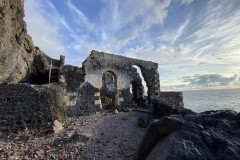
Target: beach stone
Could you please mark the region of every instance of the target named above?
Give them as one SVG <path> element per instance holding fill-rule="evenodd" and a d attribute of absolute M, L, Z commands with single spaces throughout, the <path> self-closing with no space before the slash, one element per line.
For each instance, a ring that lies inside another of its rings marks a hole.
<path fill-rule="evenodd" d="M 62 122 L 61 124 L 58 120 L 55 120 L 53 124 L 53 129 L 54 133 L 59 133 L 63 128 Z"/>
<path fill-rule="evenodd" d="M 112 113 L 117 114 L 119 113 L 117 109 L 115 110 L 114 111 L 114 112 Z"/>
<path fill-rule="evenodd" d="M 149 127 L 147 132 L 139 146 L 134 159 L 137 160 L 141 160 L 145 159 L 150 160 L 166 160 L 164 159 L 173 160 L 184 160 L 188 159 L 201 160 L 220 160 L 224 159 L 229 160 L 240 160 L 240 140 L 239 136 L 240 126 L 240 122 L 238 118 L 238 114 L 236 112 L 228 110 L 221 110 L 219 111 L 208 111 L 193 115 L 188 115 L 184 116 L 178 115 L 172 115 L 168 117 L 164 117 L 159 120 L 152 122 Z"/>

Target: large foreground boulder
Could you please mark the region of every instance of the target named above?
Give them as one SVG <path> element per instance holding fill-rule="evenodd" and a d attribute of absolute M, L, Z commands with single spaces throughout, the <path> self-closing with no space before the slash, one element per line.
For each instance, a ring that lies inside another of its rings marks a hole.
<path fill-rule="evenodd" d="M 187 115 L 183 117 L 179 115 L 172 115 L 168 117 L 164 117 L 154 122 L 149 126 L 148 130 L 141 143 L 135 156 L 135 160 L 145 160 L 143 159 L 152 160 L 222 160 L 240 160 L 240 114 L 233 111 L 208 111 L 199 114 L 193 115 Z"/>

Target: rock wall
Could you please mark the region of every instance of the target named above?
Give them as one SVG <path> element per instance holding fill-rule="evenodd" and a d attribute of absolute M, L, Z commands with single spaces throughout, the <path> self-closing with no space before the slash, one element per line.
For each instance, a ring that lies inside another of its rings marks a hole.
<path fill-rule="evenodd" d="M 52 121 L 56 119 L 61 120 L 66 116 L 66 111 L 63 92 L 61 91 L 62 89 L 57 86 L 48 86 L 44 85 L 40 86 L 25 84 L 11 84 L 7 85 L 0 85 L 0 130 L 4 132 L 14 132 L 26 128 L 36 128 L 42 126 L 47 122 Z"/>
<path fill-rule="evenodd" d="M 42 52 L 34 47 L 31 37 L 27 33 L 26 24 L 23 19 L 24 15 L 24 0 L 1 0 L 0 3 L 0 83 L 16 83 L 22 81 L 28 81 L 31 73 L 48 69 L 49 65 L 44 57 Z M 41 66 L 37 66 L 37 65 L 39 61 L 40 65 Z"/>
<path fill-rule="evenodd" d="M 96 111 L 100 111 L 101 109 L 100 96 L 100 90 L 94 87 L 90 84 L 88 82 L 84 82 L 80 87 L 78 91 L 78 97 L 77 95 L 76 105 L 72 106 L 69 107 L 68 111 L 68 115 L 71 116 L 79 116 L 88 115 L 94 113 L 96 113 Z"/>
<path fill-rule="evenodd" d="M 80 86 L 84 81 L 85 74 L 84 73 L 82 69 L 82 68 L 77 67 L 68 65 L 65 65 L 62 70 L 62 74 L 64 75 L 66 83 L 66 87 L 68 92 L 74 92 L 78 90 Z"/>
<path fill-rule="evenodd" d="M 184 106 L 183 99 L 183 93 L 181 92 L 160 92 L 160 98 L 164 103 L 174 106 L 182 107 Z"/>
<path fill-rule="evenodd" d="M 153 100 L 154 113 L 160 117 L 169 116 L 173 114 L 178 114 L 184 116 L 188 114 L 195 114 L 195 112 L 194 112 L 189 109 L 184 108 L 180 106 L 181 107 L 174 105 L 173 105 L 167 102 L 162 100 L 162 97 L 160 97 L 158 98 Z"/>

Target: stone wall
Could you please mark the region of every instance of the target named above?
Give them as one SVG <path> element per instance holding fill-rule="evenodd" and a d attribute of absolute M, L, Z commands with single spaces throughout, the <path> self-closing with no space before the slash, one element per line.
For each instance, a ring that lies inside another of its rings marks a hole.
<path fill-rule="evenodd" d="M 19 84 L 10 84 L 8 85 L 0 85 L 0 130 L 4 132 L 14 132 L 26 128 L 36 128 L 44 125 L 44 123 L 52 121 L 56 119 L 61 120 L 66 116 L 66 107 L 64 110 L 65 104 L 62 89 L 56 86 L 48 86 L 44 85 L 40 86 L 39 85 Z"/>
<path fill-rule="evenodd" d="M 85 75 L 82 69 L 82 68 L 77 67 L 75 66 L 65 65 L 62 70 L 62 74 L 63 74 L 65 79 L 67 91 L 70 92 L 74 92 L 79 89 L 80 85 L 84 82 L 84 77 Z"/>
<path fill-rule="evenodd" d="M 102 86 L 102 77 L 105 72 L 111 72 L 116 77 L 117 85 L 117 90 L 122 92 L 122 94 L 126 93 L 128 94 L 130 87 L 131 84 L 135 77 L 135 71 L 133 68 L 134 64 L 135 65 L 139 66 L 142 72 L 143 77 L 146 82 L 148 89 L 148 96 L 149 102 L 160 95 L 160 84 L 158 70 L 158 64 L 153 62 L 130 58 L 125 57 L 107 53 L 99 52 L 93 50 L 88 58 L 82 64 L 85 75 L 85 82 L 89 83 L 96 88 L 100 89 Z M 127 99 L 124 99 L 125 95 L 122 95 L 123 99 L 123 101 L 129 100 L 130 101 L 125 103 L 130 103 L 131 100 Z"/>
<path fill-rule="evenodd" d="M 160 92 L 160 99 L 165 103 L 166 103 L 170 105 L 179 106 L 177 107 L 182 107 L 184 106 L 183 99 L 183 93 L 181 92 Z"/>
<path fill-rule="evenodd" d="M 185 107 L 181 107 L 174 105 L 173 105 L 165 101 L 163 101 L 161 97 L 158 98 L 153 100 L 154 113 L 161 118 L 161 117 L 168 116 L 173 115 L 171 114 L 176 114 L 184 116 L 185 115 L 190 114 L 194 114 L 194 112 L 189 109 L 183 108 Z"/>
<path fill-rule="evenodd" d="M 71 116 L 77 116 L 88 115 L 94 113 L 96 113 L 96 111 L 100 111 L 101 109 L 101 102 L 99 102 L 100 100 L 100 90 L 94 87 L 90 84 L 87 82 L 81 85 L 78 91 L 78 95 L 76 101 L 76 105 L 72 106 L 69 107 L 68 111 L 68 115 Z"/>

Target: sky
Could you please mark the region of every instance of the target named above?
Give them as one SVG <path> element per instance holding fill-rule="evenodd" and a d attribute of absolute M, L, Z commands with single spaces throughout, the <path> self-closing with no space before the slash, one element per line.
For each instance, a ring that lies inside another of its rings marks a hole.
<path fill-rule="evenodd" d="M 207 89 L 240 88 L 240 5 L 239 0 L 25 0 L 25 19 L 28 33 L 32 38 L 35 46 L 38 46 L 44 53 L 53 58 L 59 59 L 60 54 L 65 55 L 66 64 L 81 66 L 83 61 L 88 57 L 92 50 L 95 50 L 155 62 L 159 64 L 158 71 L 160 75 L 160 80 L 161 90 L 170 90 L 177 91 L 186 90 Z"/>

